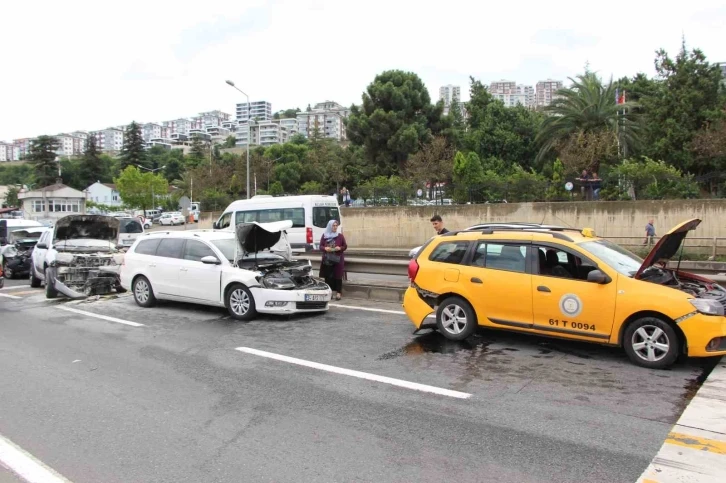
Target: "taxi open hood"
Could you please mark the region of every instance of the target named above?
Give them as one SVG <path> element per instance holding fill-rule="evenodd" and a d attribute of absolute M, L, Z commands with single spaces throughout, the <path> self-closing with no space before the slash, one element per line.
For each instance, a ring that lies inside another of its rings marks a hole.
<path fill-rule="evenodd" d="M 58 220 L 55 225 L 53 241 L 59 241 L 77 239 L 86 239 L 101 240 L 116 243 L 118 236 L 120 223 L 118 219 L 109 216 L 95 215 L 69 215 Z"/>
<path fill-rule="evenodd" d="M 242 252 L 242 256 L 259 252 L 269 249 L 271 252 L 280 254 L 289 260 L 291 257 L 291 248 L 286 235 L 285 230 L 290 229 L 294 223 L 290 220 L 268 223 L 261 223 L 255 222 L 238 224 L 235 229 L 235 234 L 238 250 Z"/>
<path fill-rule="evenodd" d="M 638 279 L 645 270 L 654 264 L 663 260 L 668 261 L 675 255 L 687 235 L 688 231 L 694 230 L 702 221 L 699 219 L 690 219 L 675 226 L 662 237 L 656 244 L 651 251 L 645 258 L 634 278 Z"/>

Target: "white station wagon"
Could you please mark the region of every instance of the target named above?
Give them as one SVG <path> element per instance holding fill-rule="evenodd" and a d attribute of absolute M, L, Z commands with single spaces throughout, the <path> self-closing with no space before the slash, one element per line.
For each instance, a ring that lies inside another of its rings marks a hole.
<path fill-rule="evenodd" d="M 293 260 L 285 230 L 293 225 L 290 220 L 273 223 L 245 223 L 238 225 L 234 231 L 215 231 L 199 230 L 179 232 L 155 232 L 141 235 L 125 255 L 120 277 L 122 286 L 132 291 L 136 303 L 143 307 L 152 307 L 158 299 L 162 299 L 225 307 L 234 319 L 249 320 L 258 313 L 281 314 L 327 311 L 332 293 L 328 285 L 314 278 L 309 260 Z"/>

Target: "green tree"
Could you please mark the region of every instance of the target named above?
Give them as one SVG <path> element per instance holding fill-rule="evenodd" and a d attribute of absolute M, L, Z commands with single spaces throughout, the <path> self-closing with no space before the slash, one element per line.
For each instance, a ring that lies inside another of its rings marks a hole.
<path fill-rule="evenodd" d="M 19 188 L 16 186 L 10 186 L 7 191 L 5 196 L 4 203 L 4 207 L 20 207 L 19 197 L 18 199 Z"/>
<path fill-rule="evenodd" d="M 604 179 L 606 187 L 601 193 L 601 197 L 608 199 L 670 199 L 695 198 L 699 195 L 698 186 L 692 175 L 685 174 L 675 167 L 662 162 L 644 156 L 641 160 L 635 159 L 627 159 L 610 171 L 608 177 Z"/>
<path fill-rule="evenodd" d="M 289 163 L 277 164 L 274 169 L 275 178 L 280 182 L 285 192 L 289 193 L 293 193 L 297 191 L 299 187 L 303 165 L 299 162 L 295 161 Z"/>
<path fill-rule="evenodd" d="M 233 135 L 229 135 L 225 140 L 222 147 L 225 148 L 234 148 L 236 145 L 236 137 Z"/>
<path fill-rule="evenodd" d="M 300 189 L 300 193 L 306 195 L 315 195 L 324 194 L 324 188 L 321 182 L 314 181 L 310 181 L 303 183 Z"/>
<path fill-rule="evenodd" d="M 110 181 L 109 166 L 105 164 L 104 159 L 102 159 L 100 151 L 98 149 L 95 136 L 90 135 L 86 142 L 86 148 L 83 155 L 80 160 L 78 168 L 79 174 L 79 180 L 84 189 L 97 181 L 106 182 Z"/>
<path fill-rule="evenodd" d="M 502 160 L 507 169 L 517 163 L 526 167 L 534 167 L 537 150 L 535 138 L 542 121 L 542 115 L 523 106 L 505 107 L 501 101 L 494 99 L 483 84 L 474 78 L 470 78 L 470 100 L 467 104 L 468 118 L 468 124 L 466 132 L 463 136 L 463 150 L 476 152 L 480 159 L 496 158 Z"/>
<path fill-rule="evenodd" d="M 407 158 L 417 151 L 420 146 L 429 142 L 433 130 L 435 134 L 441 127 L 443 104 L 432 105 L 428 91 L 419 77 L 415 73 L 392 70 L 377 75 L 362 96 L 362 107 L 354 105 L 347 120 L 347 135 L 352 144 L 365 147 L 366 156 L 369 162 L 377 166 L 379 172 L 389 175 L 394 173 L 403 172 Z"/>
<path fill-rule="evenodd" d="M 560 201 L 568 198 L 568 193 L 564 186 L 566 182 L 565 169 L 563 164 L 559 158 L 554 161 L 552 170 L 551 183 L 548 188 L 545 196 L 548 201 Z"/>
<path fill-rule="evenodd" d="M 200 136 L 194 135 L 192 137 L 192 141 L 191 148 L 189 154 L 186 158 L 186 163 L 189 168 L 195 168 L 201 165 L 207 157 L 205 152 L 205 148 L 202 140 Z"/>
<path fill-rule="evenodd" d="M 554 149 L 567 142 L 574 136 L 580 136 L 595 132 L 605 132 L 620 145 L 624 153 L 630 153 L 640 142 L 640 131 L 638 123 L 633 120 L 631 109 L 634 105 L 628 102 L 616 104 L 616 86 L 611 80 L 605 85 L 594 72 L 587 71 L 575 79 L 570 79 L 572 86 L 558 91 L 556 99 L 544 110 L 549 115 L 544 120 L 536 138 L 541 147 L 537 159 L 541 160 Z M 596 155 L 595 165 L 590 168 L 596 171 L 600 168 Z"/>
<path fill-rule="evenodd" d="M 405 170 L 407 177 L 418 186 L 428 186 L 432 193 L 437 183 L 443 183 L 447 182 L 451 179 L 454 162 L 455 151 L 451 147 L 443 136 L 437 136 L 428 143 L 420 147 L 419 151 L 407 160 Z"/>
<path fill-rule="evenodd" d="M 42 135 L 32 141 L 29 149 L 29 153 L 26 159 L 34 166 L 35 174 L 35 178 L 39 187 L 43 187 L 53 184 L 58 176 L 58 163 L 55 161 L 60 144 L 56 137 Z"/>
<path fill-rule="evenodd" d="M 121 170 L 133 165 L 141 165 L 147 167 L 147 161 L 145 144 L 142 133 L 141 126 L 133 120 L 127 127 L 124 133 L 124 140 L 122 149 L 119 157 Z"/>
<path fill-rule="evenodd" d="M 454 198 L 460 202 L 471 201 L 472 191 L 479 187 L 484 179 L 484 171 L 481 161 L 475 152 L 465 153 L 460 151 L 455 154 L 453 169 L 454 191 Z"/>
<path fill-rule="evenodd" d="M 707 164 L 701 165 L 691 149 L 693 138 L 705 124 L 719 119 L 724 105 L 724 98 L 720 89 L 721 73 L 718 65 L 708 63 L 703 52 L 697 49 L 687 52 L 685 42 L 675 59 L 671 59 L 664 50 L 658 50 L 655 65 L 659 76 L 663 83 L 662 91 L 656 96 L 649 96 L 642 100 L 648 116 L 648 153 L 651 158 L 665 160 L 682 170 L 686 170 L 699 174 L 710 171 L 714 167 Z"/>
<path fill-rule="evenodd" d="M 166 194 L 168 191 L 168 182 L 162 175 L 149 172 L 141 172 L 136 166 L 127 166 L 114 181 L 121 197 L 126 205 L 131 207 L 138 208 L 145 210 L 153 206 L 152 199 L 152 195 Z"/>
<path fill-rule="evenodd" d="M 278 196 L 281 195 L 285 192 L 283 187 L 280 181 L 275 181 L 271 186 L 269 190 L 269 194 L 274 196 Z"/>
<path fill-rule="evenodd" d="M 19 165 L 4 166 L 0 165 L 0 185 L 16 185 L 14 184 L 23 185 L 31 185 L 34 181 L 34 166 L 29 163 L 24 163 Z"/>

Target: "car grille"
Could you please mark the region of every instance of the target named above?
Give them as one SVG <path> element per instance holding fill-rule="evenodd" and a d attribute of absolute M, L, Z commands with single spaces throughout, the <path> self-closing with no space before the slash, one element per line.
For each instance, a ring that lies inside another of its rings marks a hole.
<path fill-rule="evenodd" d="M 325 309 L 327 305 L 327 302 L 296 302 L 296 309 L 302 310 L 306 310 Z"/>

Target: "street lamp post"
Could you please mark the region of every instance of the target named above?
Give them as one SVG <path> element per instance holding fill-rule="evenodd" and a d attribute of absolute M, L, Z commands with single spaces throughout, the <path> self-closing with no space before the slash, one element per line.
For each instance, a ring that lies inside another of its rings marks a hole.
<path fill-rule="evenodd" d="M 247 133 L 246 154 L 247 160 L 246 165 L 247 165 L 246 169 L 247 173 L 246 178 L 247 178 L 246 189 L 248 200 L 250 197 L 250 167 L 249 148 L 251 140 L 250 137 L 250 111 L 251 107 L 250 105 L 249 96 L 244 92 L 235 86 L 234 82 L 230 80 L 226 80 L 226 83 L 236 89 L 246 97 L 247 101 L 248 116 L 247 117 Z"/>
<path fill-rule="evenodd" d="M 164 169 L 166 167 L 165 165 L 161 167 L 154 169 L 147 168 L 141 165 L 137 164 L 136 165 L 136 166 L 147 171 L 151 172 L 152 174 L 156 172 L 157 171 Z M 156 209 L 155 208 L 154 203 L 155 205 L 155 195 L 154 190 L 153 179 L 151 184 L 152 198 L 152 210 Z"/>

